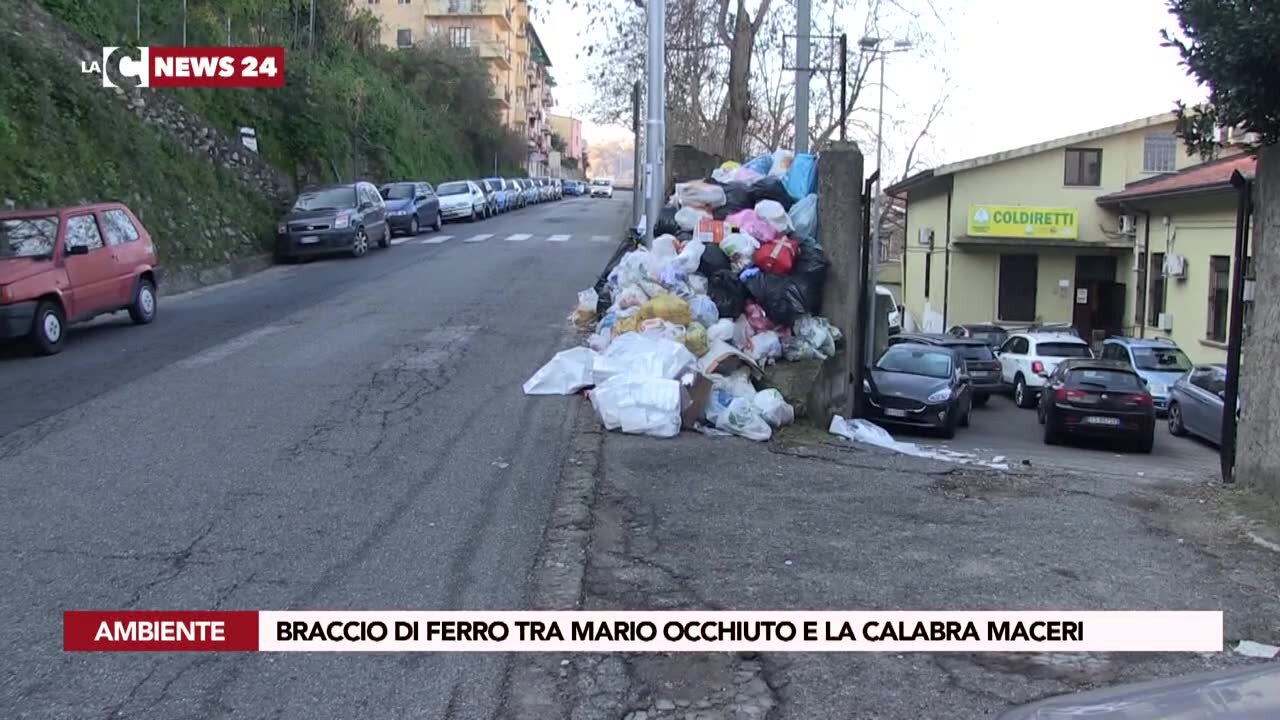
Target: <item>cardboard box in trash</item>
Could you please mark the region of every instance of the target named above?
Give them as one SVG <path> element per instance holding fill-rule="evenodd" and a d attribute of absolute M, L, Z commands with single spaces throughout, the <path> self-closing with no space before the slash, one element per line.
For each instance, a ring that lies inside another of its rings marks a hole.
<path fill-rule="evenodd" d="M 755 378 L 764 377 L 764 372 L 754 360 L 734 347 L 723 341 L 715 341 L 698 361 L 698 372 L 688 372 L 680 377 L 681 389 L 681 429 L 694 430 L 709 400 L 713 384 L 706 375 L 711 373 L 728 374 L 743 366 L 748 367 Z"/>
<path fill-rule="evenodd" d="M 738 227 L 726 221 L 703 218 L 699 221 L 698 230 L 693 237 L 704 243 L 711 243 L 718 244 L 729 234 L 739 231 Z"/>
<path fill-rule="evenodd" d="M 680 378 L 681 414 L 681 427 L 685 430 L 693 430 L 709 400 L 712 387 L 711 381 L 699 372 L 690 372 Z"/>

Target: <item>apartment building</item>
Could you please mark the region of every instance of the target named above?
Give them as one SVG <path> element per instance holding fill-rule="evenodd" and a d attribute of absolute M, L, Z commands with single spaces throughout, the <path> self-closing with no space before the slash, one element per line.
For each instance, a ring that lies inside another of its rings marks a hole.
<path fill-rule="evenodd" d="M 1171 337 L 1197 362 L 1218 362 L 1223 358 L 1224 294 L 1235 222 L 1223 175 L 1237 166 L 1222 162 L 1205 165 L 1174 134 L 1174 115 L 1163 114 L 930 169 L 907 178 L 885 190 L 905 202 L 906 227 L 902 260 L 902 301 L 921 328 L 936 332 L 963 322 L 1073 323 L 1087 339 L 1120 334 Z M 1178 248 L 1173 266 L 1166 262 L 1173 244 Z"/>
<path fill-rule="evenodd" d="M 503 123 L 524 136 L 529 145 L 528 168 L 531 175 L 545 174 L 551 134 L 547 111 L 555 104 L 552 92 L 554 81 L 549 72 L 550 60 L 530 20 L 527 0 L 352 0 L 352 7 L 365 7 L 381 20 L 380 42 L 387 47 L 409 48 L 432 36 L 442 38 L 452 46 L 472 51 L 485 61 L 492 83 L 495 106 Z"/>
<path fill-rule="evenodd" d="M 551 114 L 550 119 L 551 128 L 553 133 L 560 136 L 565 142 L 564 158 L 576 160 L 581 168 L 581 162 L 585 154 L 585 142 L 582 135 L 582 122 L 578 119 L 570 116 Z"/>

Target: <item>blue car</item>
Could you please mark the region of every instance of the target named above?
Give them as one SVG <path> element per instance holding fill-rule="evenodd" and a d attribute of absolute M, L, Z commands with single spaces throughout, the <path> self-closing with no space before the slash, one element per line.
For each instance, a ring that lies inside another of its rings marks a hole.
<path fill-rule="evenodd" d="M 497 212 L 501 213 L 514 209 L 515 205 L 512 201 L 511 194 L 511 190 L 504 179 L 499 177 L 483 178 L 483 183 L 492 189 Z"/>
<path fill-rule="evenodd" d="M 443 222 L 438 199 L 431 184 L 424 181 L 405 181 L 385 184 L 378 190 L 386 206 L 386 222 L 392 232 L 416 235 L 423 229 L 439 230 Z"/>
<path fill-rule="evenodd" d="M 1171 340 L 1163 338 L 1112 337 L 1104 341 L 1101 358 L 1123 362 L 1133 368 L 1146 383 L 1158 415 L 1163 416 L 1167 412 L 1171 388 L 1194 365 L 1185 353 Z"/>

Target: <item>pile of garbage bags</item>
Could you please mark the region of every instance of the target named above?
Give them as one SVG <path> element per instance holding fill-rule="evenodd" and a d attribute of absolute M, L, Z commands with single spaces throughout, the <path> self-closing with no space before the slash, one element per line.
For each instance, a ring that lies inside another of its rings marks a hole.
<path fill-rule="evenodd" d="M 754 384 L 772 362 L 831 358 L 842 335 L 820 312 L 822 289 L 830 263 L 817 240 L 816 156 L 781 150 L 743 163 L 727 162 L 704 179 L 678 183 L 667 207 L 660 213 L 652 245 L 627 252 L 608 270 L 606 282 L 579 293 L 572 319 L 580 329 L 591 331 L 586 346 L 560 352 L 524 384 L 526 394 L 571 394 L 591 387 L 590 399 L 607 428 L 670 438 L 683 428 L 726 432 L 757 440 L 768 440 L 775 429 L 794 421 L 794 411 L 777 390 L 757 390 Z"/>

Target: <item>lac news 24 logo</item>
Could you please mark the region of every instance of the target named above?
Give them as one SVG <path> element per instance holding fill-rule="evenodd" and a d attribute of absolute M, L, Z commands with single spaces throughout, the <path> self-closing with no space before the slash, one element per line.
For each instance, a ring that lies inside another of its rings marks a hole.
<path fill-rule="evenodd" d="M 131 57 L 127 48 L 103 47 L 101 61 L 81 61 L 81 72 L 101 76 L 102 87 L 119 87 L 111 74 L 112 69 L 122 78 L 131 78 L 135 87 L 192 87 L 259 88 L 283 87 L 285 78 L 284 47 L 179 47 L 145 46 L 137 48 L 138 60 Z"/>

